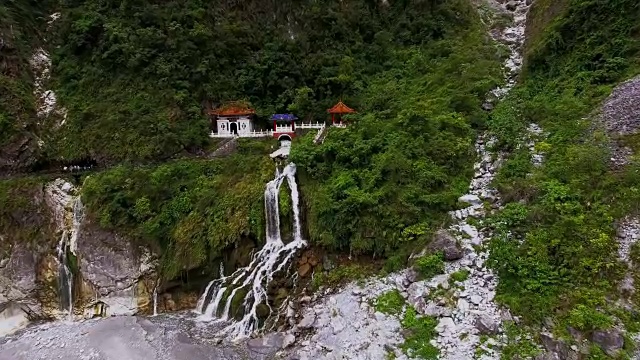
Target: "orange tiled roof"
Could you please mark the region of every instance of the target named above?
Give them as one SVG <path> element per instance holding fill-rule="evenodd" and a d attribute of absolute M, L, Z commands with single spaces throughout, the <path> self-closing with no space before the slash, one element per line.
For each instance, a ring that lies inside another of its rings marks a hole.
<path fill-rule="evenodd" d="M 356 111 L 347 106 L 341 101 L 336 104 L 336 105 L 326 111 L 328 111 L 328 113 L 335 114 L 355 113 Z"/>
<path fill-rule="evenodd" d="M 224 116 L 236 116 L 251 115 L 256 113 L 254 109 L 252 109 L 245 104 L 235 103 L 224 105 L 218 108 L 211 111 L 210 112 L 211 115 Z"/>

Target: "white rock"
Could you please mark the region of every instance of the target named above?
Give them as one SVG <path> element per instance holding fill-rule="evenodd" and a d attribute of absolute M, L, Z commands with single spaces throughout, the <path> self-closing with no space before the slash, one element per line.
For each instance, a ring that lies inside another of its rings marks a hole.
<path fill-rule="evenodd" d="M 471 295 L 470 298 L 470 302 L 476 305 L 479 305 L 482 301 L 482 297 L 481 297 L 477 295 Z"/>
<path fill-rule="evenodd" d="M 284 336 L 282 348 L 287 348 L 294 344 L 296 340 L 296 337 L 292 334 L 288 334 Z"/>
<path fill-rule="evenodd" d="M 467 194 L 462 196 L 458 199 L 460 202 L 467 203 L 473 205 L 478 205 L 482 204 L 482 201 L 477 195 Z"/>
<path fill-rule="evenodd" d="M 316 322 L 316 314 L 314 313 L 307 313 L 303 318 L 298 325 L 298 327 L 304 329 L 311 328 L 313 327 L 315 322 Z"/>
<path fill-rule="evenodd" d="M 440 319 L 438 324 L 435 329 L 439 334 L 449 334 L 455 331 L 456 327 L 456 326 L 452 318 L 448 317 L 444 317 Z"/>
<path fill-rule="evenodd" d="M 461 312 L 466 313 L 469 309 L 469 303 L 464 299 L 458 299 L 457 304 L 457 308 L 460 309 Z"/>

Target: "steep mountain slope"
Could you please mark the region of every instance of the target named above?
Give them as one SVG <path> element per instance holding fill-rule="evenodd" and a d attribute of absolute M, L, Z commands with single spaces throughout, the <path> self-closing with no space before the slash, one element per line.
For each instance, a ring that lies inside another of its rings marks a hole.
<path fill-rule="evenodd" d="M 46 25 L 46 1 L 21 1 L 0 4 L 0 74 L 0 170 L 28 165 L 34 162 L 39 151 L 37 127 L 38 123 L 36 112 L 37 102 L 34 92 L 34 82 L 35 76 L 30 61 L 33 51 L 39 46 L 42 41 L 43 24 Z"/>
<path fill-rule="evenodd" d="M 547 350 L 559 356 L 579 356 L 568 346 L 574 344 L 594 357 L 621 352 L 622 343 L 631 347 L 631 341 L 622 341 L 622 330 L 637 331 L 636 305 L 627 302 L 628 293 L 621 293 L 619 287 L 627 269 L 626 260 L 618 257 L 618 249 L 623 255 L 633 237 L 619 244 L 620 239 L 638 230 L 619 230 L 618 221 L 638 214 L 640 174 L 637 159 L 632 157 L 621 163 L 612 151 L 629 140 L 640 130 L 636 103 L 640 100 L 632 82 L 617 89 L 601 111 L 600 106 L 616 84 L 640 73 L 640 30 L 637 20 L 640 16 L 640 8 L 636 1 L 537 1 L 529 16 L 526 60 L 522 82 L 507 99 L 496 107 L 489 126 L 499 137 L 503 148 L 511 153 L 497 178 L 498 187 L 510 202 L 494 222 L 498 235 L 492 244 L 491 261 L 501 279 L 497 297 L 527 324 L 550 331 L 562 340 L 559 346 L 550 334 L 539 335 Z M 544 129 L 533 137 L 526 134 L 532 123 Z M 590 339 L 599 345 L 590 348 Z M 538 162 L 530 161 L 534 154 Z"/>
<path fill-rule="evenodd" d="M 416 240 L 425 241 L 447 210 L 452 210 L 468 179 L 473 153 L 473 128 L 483 126 L 487 114 L 480 107 L 485 93 L 502 81 L 500 70 L 501 53 L 490 40 L 474 8 L 466 1 L 428 1 L 394 2 L 278 2 L 206 4 L 198 1 L 152 2 L 71 1 L 45 5 L 55 16 L 41 16 L 36 20 L 46 32 L 32 34 L 34 42 L 24 49 L 24 57 L 52 58 L 52 62 L 42 61 L 47 71 L 24 70 L 28 76 L 19 82 L 29 89 L 31 118 L 38 141 L 32 161 L 39 166 L 92 159 L 110 168 L 86 177 L 79 175 L 62 187 L 81 197 L 87 209 L 79 227 L 87 227 L 82 243 L 93 235 L 97 248 L 127 253 L 127 269 L 138 262 L 137 245 L 153 250 L 160 260 L 154 274 L 168 284 L 193 275 L 218 276 L 221 257 L 230 268 L 249 261 L 251 248 L 264 242 L 263 186 L 274 171 L 267 155 L 272 142 L 241 141 L 235 155 L 211 161 L 186 160 L 140 166 L 141 162 L 159 163 L 178 152 L 208 145 L 206 110 L 224 100 L 244 98 L 252 103 L 260 117 L 275 111 L 294 111 L 302 117 L 326 120 L 326 108 L 341 98 L 361 112 L 353 129 L 331 131 L 324 146 L 315 148 L 299 143 L 308 175 L 335 162 L 334 177 L 342 165 L 349 172 L 333 194 L 341 207 L 338 223 L 319 235 L 330 214 L 320 217 L 315 205 L 304 215 L 314 245 L 340 251 L 350 248 L 367 255 L 388 253 Z M 36 191 L 64 181 L 28 177 L 2 182 L 2 196 L 7 202 L 0 224 L 1 243 L 9 250 L 25 242 L 36 247 L 34 271 L 47 267 L 37 282 L 50 291 L 43 295 L 48 303 L 55 303 L 66 285 L 53 274 L 57 267 L 76 276 L 96 253 L 76 255 L 64 239 L 68 234 L 47 208 L 43 212 L 42 225 L 56 229 L 44 239 L 22 236 L 25 214 L 40 206 Z M 59 113 L 43 119 L 37 115 L 40 88 L 54 90 Z M 141 279 L 136 275 L 122 283 L 141 284 L 140 299 L 129 297 L 135 308 L 148 309 L 150 292 L 154 289 L 152 277 Z M 308 183 L 307 203 L 324 202 L 327 194 L 310 190 L 317 179 Z M 390 220 L 366 233 L 365 229 L 380 214 L 388 214 Z M 105 293 L 113 287 L 111 267 L 98 271 L 108 277 Z M 283 228 L 291 227 L 291 210 L 282 211 Z M 72 294 L 78 305 L 86 305 L 87 292 Z M 239 260 L 227 261 L 238 248 Z M 17 114 L 8 118 L 9 123 L 18 124 Z M 42 87 L 41 74 L 51 75 Z M 407 260 L 397 256 L 395 268 Z M 410 170 L 415 178 L 401 175 Z M 429 196 L 419 193 L 429 187 Z M 280 204 L 290 204 L 284 195 Z M 313 161 L 316 152 L 325 154 Z M 23 4 L 16 0 L 9 8 Z"/>
<path fill-rule="evenodd" d="M 275 167 L 267 156 L 276 142 L 241 141 L 234 155 L 216 160 L 165 160 L 210 146 L 205 111 L 226 100 L 245 99 L 255 107 L 262 122 L 269 113 L 292 111 L 307 119 L 326 120 L 326 109 L 340 98 L 358 110 L 347 129 L 330 129 L 322 144 L 314 144 L 312 135 L 295 141 L 290 158 L 298 164 L 306 236 L 314 249 L 300 254 L 295 271 L 311 291 L 383 269 L 386 275 L 413 264 L 411 269 L 366 282 L 364 289 L 354 283 L 330 297 L 299 298 L 304 314 L 289 335 L 308 336 L 293 351 L 315 358 L 345 346 L 349 355 L 441 357 L 602 359 L 633 356 L 634 337 L 640 328 L 640 293 L 634 288 L 640 279 L 640 186 L 639 141 L 640 5 L 632 0 L 537 0 L 528 14 L 523 73 L 506 99 L 485 101 L 487 94 L 504 94 L 502 62 L 511 69 L 507 81 L 511 87 L 520 68 L 519 43 L 523 35 L 512 17 L 522 21 L 530 0 L 473 4 L 465 0 L 333 1 L 148 1 L 73 0 L 50 3 L 15 0 L 0 6 L 0 172 L 57 162 L 92 159 L 109 168 L 74 180 L 78 188 L 59 180 L 31 177 L 0 181 L 0 299 L 22 302 L 55 315 L 59 305 L 69 312 L 94 300 L 94 294 L 121 301 L 120 291 L 127 290 L 128 312 L 151 311 L 153 295 L 196 275 L 211 280 L 251 261 L 251 250 L 264 244 L 264 184 L 271 179 Z M 63 241 L 77 219 L 68 202 L 59 205 L 67 215 L 60 217 L 46 199 L 51 188 L 82 198 L 87 210 L 77 250 Z M 38 116 L 44 89 L 54 89 L 61 111 L 52 116 Z M 283 191 L 280 206 L 285 239 L 292 226 L 291 200 Z M 74 274 L 77 284 L 66 309 L 62 306 L 65 270 Z M 293 295 L 284 281 L 269 289 L 270 298 Z M 170 311 L 177 307 L 169 293 L 162 301 Z M 499 46 L 486 32 L 490 29 L 506 42 Z M 102 261 L 102 253 L 119 258 L 115 265 Z M 373 339 L 378 331 L 387 331 L 386 339 Z M 51 76 L 44 87 L 43 72 Z M 241 296 L 233 304 L 240 310 Z"/>

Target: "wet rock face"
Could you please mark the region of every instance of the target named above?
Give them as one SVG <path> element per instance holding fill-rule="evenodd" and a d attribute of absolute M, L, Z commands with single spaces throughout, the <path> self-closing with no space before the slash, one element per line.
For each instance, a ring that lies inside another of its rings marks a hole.
<path fill-rule="evenodd" d="M 139 312 L 139 305 L 147 305 L 151 301 L 149 296 L 153 291 L 155 265 L 150 252 L 143 248 L 138 248 L 133 245 L 130 240 L 113 232 L 102 230 L 86 221 L 78 237 L 77 252 L 80 273 L 85 284 L 85 293 L 88 300 L 98 298 L 108 305 L 108 315 L 131 315 Z M 150 280 L 148 285 L 145 280 Z"/>
<path fill-rule="evenodd" d="M 56 246 L 63 238 L 67 239 L 69 252 L 75 255 L 78 274 L 74 274 L 75 281 L 74 290 L 77 309 L 76 313 L 80 313 L 84 305 L 104 297 L 108 307 L 107 315 L 133 314 L 150 302 L 155 280 L 155 264 L 149 251 L 134 247 L 128 239 L 111 232 L 101 230 L 87 221 L 82 214 L 83 208 L 77 200 L 79 189 L 62 179 L 58 179 L 33 192 L 33 204 L 10 215 L 17 224 L 12 234 L 0 234 L 0 247 L 6 258 L 0 258 L 0 305 L 9 301 L 16 301 L 28 307 L 31 312 L 43 317 L 59 315 L 58 262 L 56 255 Z M 37 238 L 24 239 L 15 234 L 26 229 L 40 230 Z"/>
<path fill-rule="evenodd" d="M 9 173 L 26 169 L 36 163 L 38 154 L 37 149 L 38 149 L 37 142 L 34 137 L 29 134 L 24 134 L 17 134 L 5 145 L 0 148 L 0 173 L 8 172 Z"/>
<path fill-rule="evenodd" d="M 25 244 L 15 244 L 12 249 L 10 256 L 0 269 L 0 295 L 9 300 L 22 300 L 35 295 L 36 285 L 36 258 L 34 252 L 29 250 Z"/>
<path fill-rule="evenodd" d="M 8 215 L 10 227 L 0 229 L 0 306 L 9 301 L 20 302 L 36 313 L 40 313 L 41 308 L 38 296 L 40 284 L 37 274 L 37 269 L 50 249 L 48 241 L 50 236 L 50 216 L 44 202 L 44 194 L 41 188 L 35 187 L 31 189 L 25 189 L 29 194 L 31 201 L 28 205 L 14 210 Z"/>

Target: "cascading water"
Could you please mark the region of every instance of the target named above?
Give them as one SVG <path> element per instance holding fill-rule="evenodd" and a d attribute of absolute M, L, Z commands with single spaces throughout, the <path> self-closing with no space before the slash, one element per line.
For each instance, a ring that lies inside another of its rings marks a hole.
<path fill-rule="evenodd" d="M 257 313 L 259 304 L 266 304 L 271 311 L 268 301 L 267 288 L 276 273 L 284 269 L 288 265 L 298 249 L 305 247 L 307 243 L 302 239 L 299 209 L 299 193 L 295 178 L 296 170 L 296 165 L 290 162 L 281 173 L 277 171 L 274 179 L 267 183 L 265 191 L 266 243 L 263 248 L 254 255 L 248 266 L 237 270 L 232 275 L 226 276 L 221 272 L 221 278 L 210 282 L 205 291 L 199 300 L 196 310 L 202 314 L 200 319 L 209 320 L 216 319 L 220 321 L 232 320 L 234 316 L 231 312 L 234 297 L 240 292 L 247 291 L 244 300 L 244 314 L 241 320 L 232 323 L 225 328 L 223 332 L 233 337 L 245 337 L 258 330 L 260 323 Z M 288 183 L 291 195 L 294 219 L 293 240 L 285 245 L 281 237 L 279 206 L 278 197 L 281 186 L 285 179 Z"/>
<path fill-rule="evenodd" d="M 73 320 L 73 286 L 74 280 L 73 273 L 70 267 L 70 256 L 75 256 L 79 231 L 84 218 L 84 208 L 79 196 L 71 196 L 70 193 L 74 190 L 70 185 L 66 186 L 61 183 L 59 187 L 50 187 L 51 191 L 55 192 L 57 188 L 63 191 L 57 192 L 60 206 L 60 223 L 62 234 L 56 249 L 56 255 L 58 263 L 58 293 L 60 302 L 59 306 L 60 310 L 67 313 L 69 320 Z"/>
<path fill-rule="evenodd" d="M 58 271 L 58 289 L 60 301 L 60 310 L 68 312 L 70 320 L 73 320 L 73 275 L 68 266 L 67 251 L 67 233 L 65 230 L 57 247 Z"/>
<path fill-rule="evenodd" d="M 157 289 L 157 283 L 153 291 L 153 316 L 157 316 L 158 315 L 157 306 L 157 294 L 158 296 Z"/>

